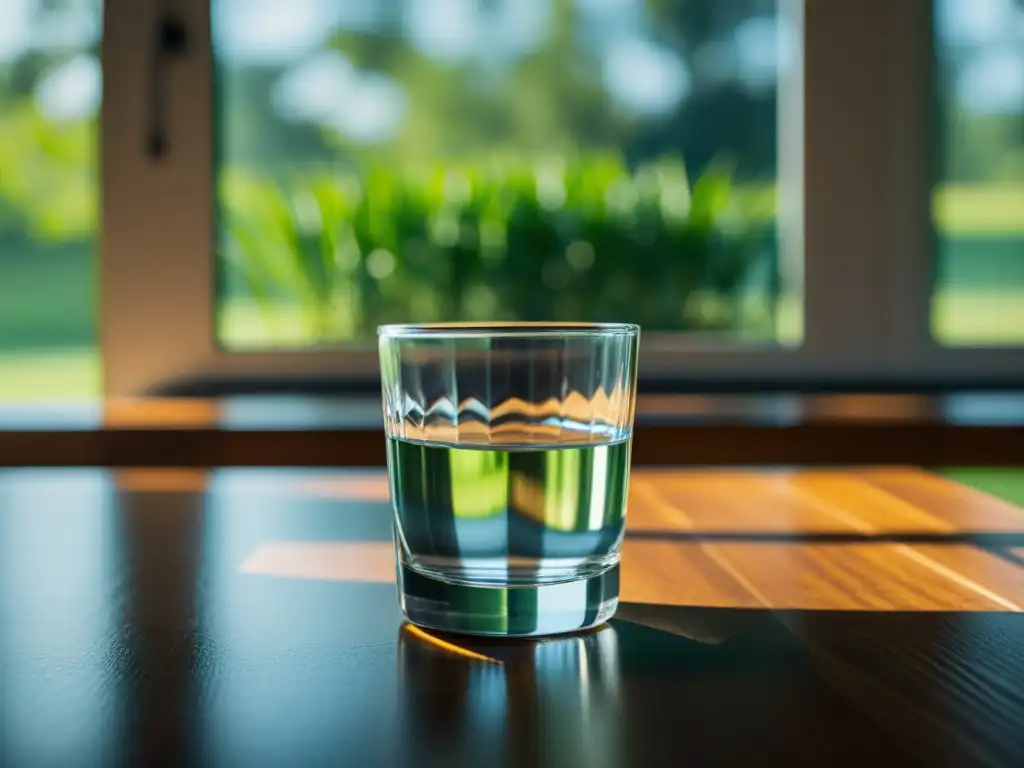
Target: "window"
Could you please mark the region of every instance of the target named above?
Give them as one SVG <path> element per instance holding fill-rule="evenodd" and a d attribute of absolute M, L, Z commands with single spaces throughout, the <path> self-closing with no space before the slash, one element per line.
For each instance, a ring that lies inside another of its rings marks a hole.
<path fill-rule="evenodd" d="M 97 229 L 96 130 L 100 96 L 100 67 L 97 53 L 101 27 L 99 0 L 52 2 L 41 0 L 5 0 L 0 36 L 0 302 L 0 401 L 90 397 L 100 393 L 98 358 L 96 346 L 94 257 Z"/>
<path fill-rule="evenodd" d="M 800 294 L 783 278 L 776 235 L 777 93 L 797 59 L 797 32 L 771 0 L 730 0 L 724 3 L 671 3 L 593 0 L 423 0 L 365 3 L 326 0 L 212 0 L 212 24 L 217 77 L 216 125 L 220 263 L 217 302 L 217 341 L 232 350 L 371 340 L 379 323 L 454 320 L 615 320 L 640 322 L 650 332 L 711 331 L 730 339 L 800 340 Z"/>
<path fill-rule="evenodd" d="M 933 213 L 938 232 L 937 281 L 932 306 L 932 320 L 935 336 L 945 344 L 1019 344 L 1024 342 L 1024 4 L 1015 0 L 941 0 L 936 17 L 936 44 L 939 106 L 940 180 L 933 197 Z"/>
<path fill-rule="evenodd" d="M 1019 382 L 1024 370 L 1020 347 L 986 348 L 982 336 L 941 330 L 978 320 L 975 309 L 932 310 L 933 305 L 991 306 L 987 299 L 965 301 L 949 254 L 972 224 L 963 189 L 983 180 L 946 161 L 936 188 L 935 148 L 960 158 L 959 143 L 931 142 L 936 125 L 947 126 L 942 97 L 949 46 L 940 35 L 947 6 L 925 0 L 663 2 L 659 0 L 381 0 L 375 2 L 179 0 L 170 11 L 153 0 L 108 0 L 104 27 L 102 336 L 105 390 L 115 395 L 166 389 L 169 383 L 229 378 L 375 378 L 377 365 L 371 331 L 380 320 L 538 316 L 640 319 L 647 330 L 641 352 L 641 378 L 772 385 Z M 188 33 L 185 53 L 150 67 L 160 15 L 172 12 Z M 145 138 L 156 113 L 167 133 L 169 151 L 157 158 L 147 153 Z M 994 164 L 1005 177 L 1015 144 Z"/>

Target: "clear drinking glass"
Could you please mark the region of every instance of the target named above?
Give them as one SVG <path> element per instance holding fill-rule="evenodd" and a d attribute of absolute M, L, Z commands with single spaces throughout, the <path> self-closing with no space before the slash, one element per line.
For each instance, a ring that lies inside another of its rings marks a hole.
<path fill-rule="evenodd" d="M 383 326 L 379 330 L 385 425 L 401 607 L 410 622 L 440 630 L 489 635 L 546 635 L 587 628 L 609 619 L 618 605 L 619 550 L 623 534 L 634 414 L 639 326 L 623 324 L 494 323 Z"/>

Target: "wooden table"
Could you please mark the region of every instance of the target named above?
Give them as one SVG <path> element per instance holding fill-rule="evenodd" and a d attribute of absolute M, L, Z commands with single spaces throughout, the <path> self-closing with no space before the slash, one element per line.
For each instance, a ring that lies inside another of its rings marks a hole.
<path fill-rule="evenodd" d="M 0 766 L 180 765 L 588 765 L 1022 765 L 1024 749 L 1024 510 L 915 469 L 875 468 L 862 471 L 635 471 L 623 557 L 623 603 L 617 618 L 599 631 L 547 641 L 500 642 L 436 636 L 402 625 L 395 598 L 386 483 L 378 471 L 25 469 L 0 471 L 0 682 L 3 686 Z"/>

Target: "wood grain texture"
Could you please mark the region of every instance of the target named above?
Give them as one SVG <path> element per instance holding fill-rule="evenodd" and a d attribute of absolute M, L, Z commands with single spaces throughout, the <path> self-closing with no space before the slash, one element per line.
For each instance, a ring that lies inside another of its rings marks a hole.
<path fill-rule="evenodd" d="M 815 670 L 835 692 L 906 747 L 914 760 L 924 765 L 963 766 L 1019 766 L 1024 752 L 1024 731 L 1019 727 L 1024 708 L 1024 656 L 1024 626 L 1020 614 L 995 613 L 914 614 L 862 613 L 796 613 L 778 617 L 809 652 Z"/>
<path fill-rule="evenodd" d="M 701 544 L 692 542 L 669 542 L 634 540 L 626 539 L 622 551 L 621 596 L 623 600 L 643 604 L 736 607 L 756 608 L 762 605 L 757 596 L 714 560 Z"/>
<path fill-rule="evenodd" d="M 1024 568 L 1001 554 L 970 545 L 952 544 L 916 544 L 906 546 L 917 557 L 927 559 L 935 570 L 945 569 L 948 574 L 954 574 L 965 583 L 973 585 L 976 591 L 986 592 L 991 596 L 997 596 L 1007 610 L 1020 611 L 1024 605 Z"/>
<path fill-rule="evenodd" d="M 975 531 L 1024 532 L 1024 514 L 1015 506 L 980 491 L 923 471 L 891 469 L 866 470 L 861 476 L 870 484 L 885 491 L 954 526 L 957 531 L 966 532 Z"/>
<path fill-rule="evenodd" d="M 792 544 L 759 543 L 755 544 L 716 544 L 705 546 L 715 560 L 757 595 L 764 606 L 777 609 L 893 610 L 1019 610 L 1014 603 L 991 590 L 980 588 L 951 568 L 938 568 L 926 557 L 913 557 L 902 544 Z"/>
<path fill-rule="evenodd" d="M 629 531 L 689 531 L 693 529 L 693 523 L 677 506 L 667 499 L 661 489 L 663 479 L 672 476 L 666 473 L 640 472 L 633 470 L 630 478 L 627 505 Z"/>
<path fill-rule="evenodd" d="M 821 505 L 795 491 L 788 483 L 789 474 L 747 473 L 718 473 L 668 474 L 658 479 L 657 488 L 661 496 L 689 521 L 693 529 L 702 532 L 804 532 L 855 532 L 858 528 L 857 522 L 844 507 Z"/>
<path fill-rule="evenodd" d="M 984 531 L 987 541 L 1003 536 L 1016 537 L 1024 524 L 1024 512 L 1002 501 L 911 467 L 860 471 L 827 470 L 752 472 L 716 471 L 635 471 L 630 499 L 623 579 L 630 601 L 672 604 L 743 606 L 753 603 L 774 609 L 833 610 L 914 610 L 1021 611 L 1024 570 L 1009 558 L 981 549 L 970 537 Z"/>
<path fill-rule="evenodd" d="M 1020 765 L 1024 749 L 1024 539 L 1014 523 L 1022 511 L 912 470 L 743 473 L 637 472 L 624 551 L 620 616 L 599 631 L 537 641 L 447 637 L 428 640 L 403 630 L 392 582 L 390 505 L 382 495 L 384 473 L 230 470 L 209 474 L 170 470 L 118 473 L 82 469 L 0 471 L 0 659 L 5 700 L 0 765 L 476 765 L 573 766 L 784 765 L 803 766 Z M 714 497 L 739 489 L 766 518 Z M 986 525 L 959 527 L 964 499 Z M 909 493 L 881 487 L 896 477 Z M 693 513 L 674 507 L 677 497 L 692 503 Z"/>
<path fill-rule="evenodd" d="M 932 514 L 923 509 L 868 482 L 855 473 L 832 471 L 805 471 L 789 475 L 786 481 L 794 491 L 820 507 L 831 510 L 854 522 L 858 530 L 874 533 L 939 533 L 956 531 L 956 525 L 952 522 Z"/>
<path fill-rule="evenodd" d="M 992 547 L 993 537 L 1018 537 L 1022 510 L 910 467 L 873 471 L 820 470 L 747 472 L 635 470 L 630 489 L 627 532 L 622 552 L 622 598 L 630 602 L 648 604 L 815 610 L 1021 611 L 1024 604 L 1024 570 L 1009 547 Z M 373 542 L 341 542 L 333 550 L 314 543 L 265 543 L 243 566 L 249 572 L 293 578 L 393 581 L 389 549 Z M 285 498 L 323 499 L 341 513 L 345 502 L 379 504 L 382 516 L 389 515 L 385 474 L 360 472 L 311 473 L 277 483 Z M 978 523 L 963 528 L 956 521 L 967 519 L 958 506 L 966 496 Z M 888 489 L 912 489 L 930 505 L 925 509 Z M 128 487 L 138 487 L 140 474 L 120 473 Z M 167 486 L 173 487 L 180 473 L 169 473 Z M 357 563 L 373 564 L 362 577 Z M 982 542 L 972 540 L 979 530 L 985 532 Z M 162 487 L 151 478 L 149 488 Z"/>

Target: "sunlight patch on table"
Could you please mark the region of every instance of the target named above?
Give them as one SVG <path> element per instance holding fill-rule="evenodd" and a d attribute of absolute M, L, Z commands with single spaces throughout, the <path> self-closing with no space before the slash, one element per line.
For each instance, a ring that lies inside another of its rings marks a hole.
<path fill-rule="evenodd" d="M 394 549 L 392 542 L 268 542 L 261 545 L 245 559 L 240 568 L 242 573 L 289 578 L 328 581 L 372 583 L 395 583 Z"/>

